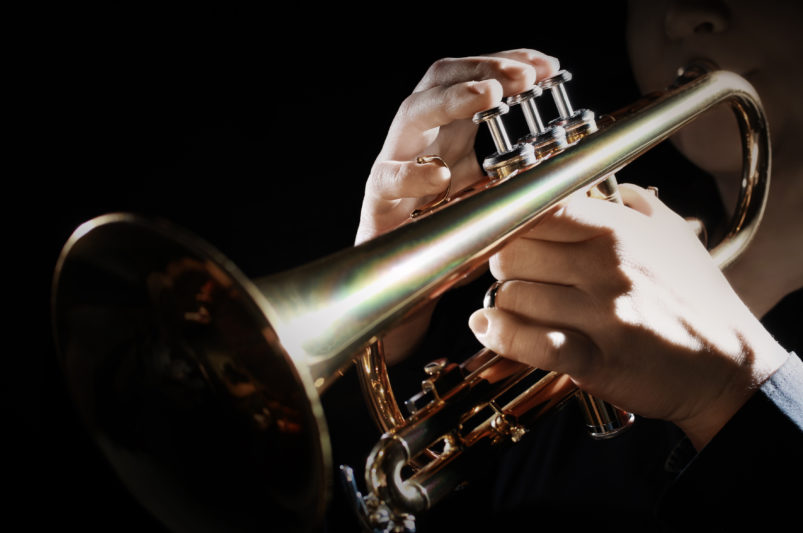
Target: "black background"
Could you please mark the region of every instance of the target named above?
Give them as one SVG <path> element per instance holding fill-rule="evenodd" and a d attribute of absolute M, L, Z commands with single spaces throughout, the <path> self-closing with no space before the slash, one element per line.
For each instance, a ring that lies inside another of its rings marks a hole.
<path fill-rule="evenodd" d="M 397 107 L 435 59 L 523 47 L 537 48 L 557 57 L 575 76 L 568 88 L 575 106 L 610 112 L 631 102 L 638 94 L 626 61 L 623 7 L 620 3 L 595 2 L 578 9 L 530 8 L 511 13 L 438 11 L 405 4 L 382 10 L 302 6 L 285 10 L 99 8 L 18 14 L 19 34 L 12 47 L 11 74 L 5 80 L 15 94 L 5 103 L 12 116 L 5 174 L 6 350 L 3 372 L 4 476 L 14 495 L 4 515 L 32 526 L 55 519 L 64 527 L 77 526 L 85 530 L 154 531 L 160 528 L 130 497 L 105 464 L 73 414 L 53 349 L 49 314 L 50 280 L 61 247 L 79 223 L 106 212 L 127 211 L 160 216 L 183 226 L 211 242 L 252 278 L 283 270 L 351 245 L 357 225 L 364 183 Z M 332 427 L 336 459 L 359 467 L 376 436 L 351 371 L 323 399 Z M 688 164 L 666 147 L 649 163 L 681 184 L 692 181 Z M 334 530 L 348 523 L 339 493 L 335 490 Z M 662 196 L 670 201 L 683 195 L 662 185 Z M 642 171 L 635 169 L 619 175 L 638 178 Z"/>

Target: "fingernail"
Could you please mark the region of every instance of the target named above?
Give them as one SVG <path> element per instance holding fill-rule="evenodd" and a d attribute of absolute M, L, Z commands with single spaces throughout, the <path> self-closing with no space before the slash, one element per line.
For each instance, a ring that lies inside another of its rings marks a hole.
<path fill-rule="evenodd" d="M 480 310 L 472 314 L 469 319 L 469 326 L 473 333 L 477 336 L 482 336 L 486 333 L 488 328 L 489 322 L 484 312 Z"/>

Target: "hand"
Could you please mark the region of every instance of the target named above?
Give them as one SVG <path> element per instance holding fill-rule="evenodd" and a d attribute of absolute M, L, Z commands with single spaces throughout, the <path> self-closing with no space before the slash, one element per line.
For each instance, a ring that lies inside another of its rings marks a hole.
<path fill-rule="evenodd" d="M 412 94 L 403 102 L 392 123 L 382 149 L 374 164 L 367 182 L 356 239 L 356 245 L 385 233 L 409 221 L 411 212 L 435 198 L 449 187 L 455 192 L 481 180 L 484 174 L 477 161 L 474 149 L 477 126 L 471 120 L 475 113 L 496 106 L 504 97 L 527 90 L 538 80 L 554 75 L 560 66 L 558 60 L 534 50 L 521 49 L 474 57 L 440 59 L 431 66 Z M 420 341 L 429 323 L 434 306 L 434 302 L 406 320 L 383 338 L 386 360 L 391 364 L 407 356 Z M 417 163 L 418 156 L 436 155 L 446 162 L 446 167 L 436 160 L 424 163 Z"/>
<path fill-rule="evenodd" d="M 451 191 L 457 191 L 482 179 L 484 175 L 473 149 L 477 128 L 471 119 L 475 113 L 495 106 L 505 97 L 528 89 L 538 80 L 554 75 L 560 66 L 558 60 L 534 50 L 521 49 L 474 57 L 441 59 L 433 64 L 408 98 L 403 102 L 392 123 L 382 149 L 374 164 L 367 182 L 356 240 L 357 244 L 387 232 L 408 221 L 413 210 L 431 200 L 451 185 Z M 418 156 L 438 155 L 448 166 L 441 165 L 437 160 L 421 164 L 416 161 Z"/>
<path fill-rule="evenodd" d="M 626 184 L 620 188 L 627 207 L 576 195 L 544 218 L 519 239 L 512 242 L 490 260 L 491 272 L 503 283 L 496 295 L 495 308 L 476 311 L 470 318 L 470 326 L 481 343 L 504 356 L 535 366 L 568 374 L 580 388 L 625 409 L 647 417 L 667 420 L 676 423 L 700 450 L 788 356 L 741 301 L 684 220 L 647 191 Z"/>

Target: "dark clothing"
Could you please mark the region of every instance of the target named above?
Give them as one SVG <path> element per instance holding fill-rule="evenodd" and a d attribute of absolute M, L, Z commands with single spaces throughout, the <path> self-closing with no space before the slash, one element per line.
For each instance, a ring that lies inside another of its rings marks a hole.
<path fill-rule="evenodd" d="M 661 499 L 658 509 L 660 522 L 681 531 L 727 528 L 740 531 L 747 526 L 788 525 L 799 513 L 798 505 L 803 494 L 800 488 L 803 477 L 803 363 L 793 352 L 788 360 L 739 411 L 699 454 L 694 455 Z"/>

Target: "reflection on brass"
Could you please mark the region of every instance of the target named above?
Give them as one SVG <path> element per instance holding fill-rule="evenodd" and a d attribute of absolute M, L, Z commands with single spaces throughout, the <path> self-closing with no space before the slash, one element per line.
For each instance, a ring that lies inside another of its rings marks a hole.
<path fill-rule="evenodd" d="M 733 73 L 717 71 L 684 75 L 683 82 L 639 105 L 573 146 L 508 179 L 485 182 L 430 214 L 380 237 L 293 270 L 251 281 L 217 251 L 196 237 L 167 224 L 123 214 L 100 216 L 77 229 L 60 256 L 54 281 L 53 322 L 61 359 L 77 409 L 117 473 L 142 503 L 170 528 L 179 531 L 316 530 L 323 518 L 332 467 L 328 431 L 318 395 L 354 360 L 379 424 L 385 432 L 366 465 L 367 501 L 402 530 L 412 527 L 412 513 L 430 508 L 462 482 L 472 472 L 475 452 L 489 442 L 523 439 L 541 418 L 578 392 L 569 377 L 526 367 L 484 350 L 460 366 L 448 366 L 429 377 L 437 402 L 424 395 L 407 418 L 396 405 L 381 352 L 381 338 L 397 324 L 485 264 L 490 255 L 575 191 L 588 190 L 717 104 L 731 105 L 742 130 L 743 158 L 740 198 L 727 235 L 710 253 L 723 268 L 749 244 L 764 211 L 769 180 L 769 135 L 760 102 L 751 84 Z"/>
<path fill-rule="evenodd" d="M 394 397 L 385 362 L 382 342 L 379 340 L 372 343 L 362 351 L 357 360 L 358 374 L 363 392 L 366 399 L 370 404 L 369 409 L 378 427 L 384 432 L 403 424 L 404 418 Z"/>

